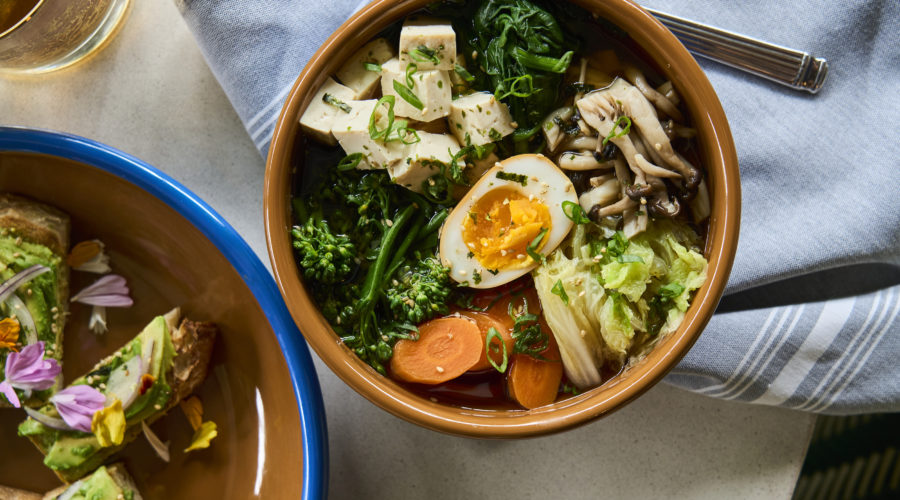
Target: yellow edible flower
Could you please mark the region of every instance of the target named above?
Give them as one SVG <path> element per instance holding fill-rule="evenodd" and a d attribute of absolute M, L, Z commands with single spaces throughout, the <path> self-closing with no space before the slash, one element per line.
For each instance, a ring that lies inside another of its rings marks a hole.
<path fill-rule="evenodd" d="M 121 401 L 117 398 L 113 403 L 105 408 L 96 412 L 93 416 L 91 424 L 91 430 L 103 448 L 123 443 L 126 426 L 126 421 Z"/>
<path fill-rule="evenodd" d="M 188 452 L 196 450 L 208 448 L 211 440 L 217 436 L 217 427 L 215 423 L 211 421 L 207 421 L 202 423 L 193 436 L 190 446 L 183 451 Z"/>
<path fill-rule="evenodd" d="M 12 318 L 6 318 L 0 321 L 0 349 L 6 348 L 14 351 L 18 351 L 17 347 L 16 347 L 20 331 L 20 325 L 18 321 Z"/>
<path fill-rule="evenodd" d="M 201 427 L 202 422 L 203 408 L 202 403 L 199 398 L 195 396 L 192 396 L 180 402 L 180 407 L 188 420 L 192 428 L 196 431 Z"/>

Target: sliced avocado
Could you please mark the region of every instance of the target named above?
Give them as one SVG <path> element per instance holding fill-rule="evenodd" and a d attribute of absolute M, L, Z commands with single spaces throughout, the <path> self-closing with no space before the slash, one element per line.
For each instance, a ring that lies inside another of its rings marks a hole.
<path fill-rule="evenodd" d="M 107 470 L 106 466 L 101 466 L 91 475 L 71 485 L 63 494 L 68 494 L 68 500 L 120 500 L 126 497 L 125 492 L 117 483 Z"/>
<path fill-rule="evenodd" d="M 93 455 L 95 451 L 101 448 L 99 443 L 93 435 L 82 433 L 82 436 L 60 436 L 50 447 L 44 460 L 44 464 L 54 470 L 65 470 L 80 466 L 84 463 L 85 459 Z"/>

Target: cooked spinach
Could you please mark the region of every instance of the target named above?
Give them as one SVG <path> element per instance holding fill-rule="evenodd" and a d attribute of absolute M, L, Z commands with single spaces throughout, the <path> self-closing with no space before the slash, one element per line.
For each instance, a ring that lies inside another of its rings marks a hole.
<path fill-rule="evenodd" d="M 562 77 L 572 59 L 572 48 L 556 18 L 550 12 L 527 0 L 485 0 L 475 12 L 471 42 L 476 64 L 470 64 L 470 70 L 482 74 L 482 82 L 509 106 L 512 117 L 519 125 L 513 137 L 516 142 L 528 140 L 536 134 L 544 117 L 557 105 Z M 527 81 L 527 92 L 521 85 Z"/>

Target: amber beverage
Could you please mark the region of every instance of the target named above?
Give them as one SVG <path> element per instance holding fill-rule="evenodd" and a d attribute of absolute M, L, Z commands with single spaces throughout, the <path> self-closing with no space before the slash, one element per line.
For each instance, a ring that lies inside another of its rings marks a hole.
<path fill-rule="evenodd" d="M 101 47 L 110 39 L 126 16 L 131 0 L 0 0 L 0 73 L 11 74 L 36 74 L 63 68 L 81 60 Z"/>

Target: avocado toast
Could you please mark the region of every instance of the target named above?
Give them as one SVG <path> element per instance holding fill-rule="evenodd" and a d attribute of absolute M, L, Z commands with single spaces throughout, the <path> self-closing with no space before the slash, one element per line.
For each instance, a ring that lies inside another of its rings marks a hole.
<path fill-rule="evenodd" d="M 179 310 L 175 309 L 164 316 L 157 316 L 131 341 L 99 363 L 85 375 L 74 380 L 61 394 L 75 387 L 96 392 L 106 401 L 94 415 L 89 426 L 94 432 L 72 428 L 58 428 L 61 415 L 55 404 L 46 404 L 37 410 L 40 422 L 31 417 L 19 425 L 19 435 L 29 438 L 45 456 L 44 463 L 66 482 L 75 481 L 97 468 L 141 433 L 142 424 L 150 424 L 195 390 L 205 378 L 217 330 L 214 324 L 181 319 Z M 98 414 L 117 407 L 124 420 L 124 435 L 114 442 L 102 443 L 96 429 Z"/>
<path fill-rule="evenodd" d="M 7 285 L 29 268 L 44 272 L 28 280 L 21 280 L 23 284 L 0 303 L 0 322 L 6 321 L 0 336 L 0 384 L 5 380 L 4 370 L 9 353 L 20 351 L 23 346 L 43 341 L 45 357 L 59 361 L 62 357 L 62 337 L 67 311 L 68 289 L 68 268 L 65 260 L 70 238 L 70 223 L 68 215 L 50 206 L 13 194 L 0 194 L 0 281 Z M 25 405 L 34 406 L 43 403 L 60 385 L 62 377 L 57 377 L 54 385 L 46 389 L 33 391 L 13 386 L 17 396 Z M 0 396 L 0 407 L 11 406 L 8 398 Z"/>

